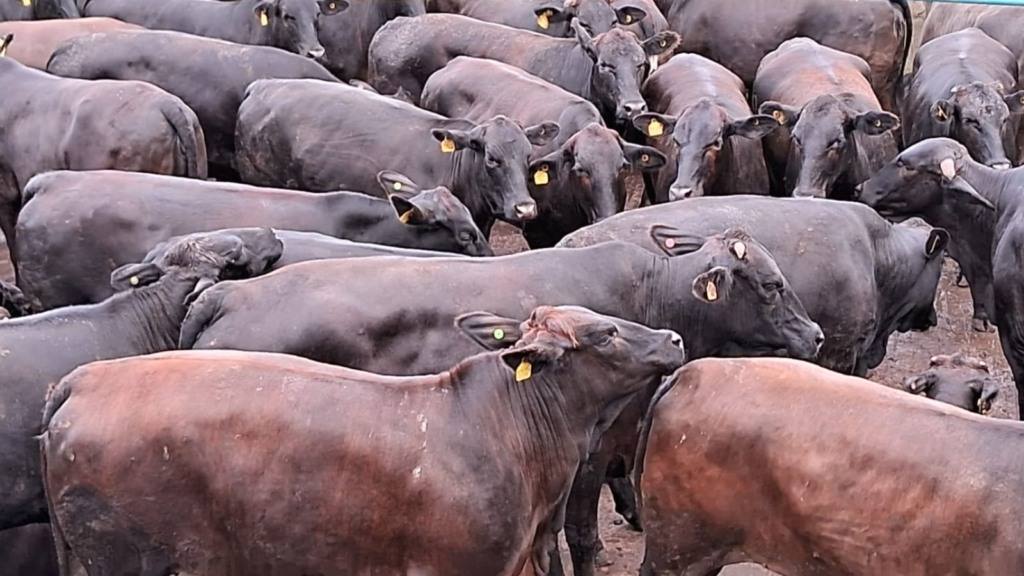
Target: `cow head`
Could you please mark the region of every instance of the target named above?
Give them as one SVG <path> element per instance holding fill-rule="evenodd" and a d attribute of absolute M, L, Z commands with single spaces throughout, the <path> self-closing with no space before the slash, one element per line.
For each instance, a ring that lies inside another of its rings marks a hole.
<path fill-rule="evenodd" d="M 794 197 L 824 197 L 840 176 L 846 174 L 858 164 L 859 149 L 854 139 L 857 133 L 867 136 L 880 136 L 898 127 L 900 123 L 896 115 L 882 111 L 856 112 L 847 102 L 846 98 L 834 95 L 822 95 L 810 101 L 801 109 L 771 101 L 763 103 L 759 109 L 760 113 L 774 116 L 779 123 L 789 129 L 791 136 L 791 144 L 787 175 Z"/>
<path fill-rule="evenodd" d="M 666 225 L 654 225 L 649 232 L 657 246 L 672 257 L 699 252 L 702 256 L 701 271 L 692 282 L 690 289 L 693 296 L 709 305 L 728 307 L 729 318 L 742 319 L 743 325 L 729 326 L 738 347 L 744 351 L 761 352 L 783 349 L 795 358 L 810 359 L 815 357 L 825 339 L 820 327 L 809 319 L 801 301 L 792 290 L 769 251 L 745 232 L 735 228 L 711 237 L 695 236 Z"/>
<path fill-rule="evenodd" d="M 204 290 L 219 281 L 254 277 L 267 271 L 280 258 L 283 251 L 283 244 L 269 228 L 258 228 L 199 233 L 173 238 L 156 246 L 147 254 L 142 263 L 123 265 L 111 273 L 111 286 L 119 291 L 144 287 L 155 283 L 165 276 L 175 275 L 195 280 L 194 287 L 184 302 L 187 306 Z"/>
<path fill-rule="evenodd" d="M 255 0 L 253 17 L 261 37 L 262 43 L 313 58 L 320 58 L 324 56 L 325 50 L 318 37 L 318 21 L 321 16 L 330 17 L 348 8 L 347 0 L 264 0 Z"/>
<path fill-rule="evenodd" d="M 946 138 L 934 138 L 919 142 L 907 148 L 870 178 L 858 187 L 858 199 L 886 217 L 899 217 L 925 214 L 931 209 L 947 204 L 982 206 L 988 209 L 994 209 L 994 205 L 969 183 L 962 175 L 965 168 L 973 162 L 964 146 L 956 141 Z"/>
<path fill-rule="evenodd" d="M 1004 149 L 1002 135 L 1011 115 L 1024 113 L 1024 90 L 1003 96 L 1004 89 L 1001 82 L 973 82 L 953 87 L 950 99 L 937 100 L 930 109 L 933 122 L 942 128 L 939 132 L 964 144 L 974 159 L 993 168 L 1004 169 L 1010 168 L 1011 164 Z"/>
<path fill-rule="evenodd" d="M 536 17 L 536 31 L 555 36 L 566 36 L 572 32 L 566 24 L 575 18 L 591 34 L 601 34 L 610 30 L 618 24 L 628 26 L 641 21 L 648 16 L 643 8 L 632 5 L 611 6 L 607 0 L 542 0 L 533 3 L 534 13 Z"/>
<path fill-rule="evenodd" d="M 431 130 L 433 137 L 439 142 L 443 153 L 464 153 L 456 161 L 461 165 L 461 169 L 472 175 L 476 192 L 484 199 L 494 216 L 510 221 L 524 221 L 534 219 L 537 215 L 536 202 L 529 196 L 527 184 L 528 159 L 534 146 L 545 145 L 558 135 L 559 127 L 557 123 L 548 122 L 524 129 L 506 116 L 500 115 L 478 125 L 466 120 L 445 121 L 443 126 Z M 453 126 L 461 126 L 468 129 L 457 129 Z"/>
<path fill-rule="evenodd" d="M 987 364 L 982 360 L 958 354 L 935 356 L 931 358 L 928 370 L 919 375 L 904 380 L 902 387 L 905 391 L 915 394 L 923 394 L 928 397 L 976 413 L 985 414 L 990 411 L 992 403 L 998 394 L 998 384 L 991 376 Z"/>
<path fill-rule="evenodd" d="M 625 142 L 616 132 L 597 123 L 592 123 L 566 141 L 561 148 L 532 163 L 530 167 L 534 185 L 545 186 L 549 180 L 573 179 L 575 185 L 573 189 L 582 192 L 582 197 L 577 199 L 591 222 L 600 221 L 617 213 L 623 209 L 626 195 L 620 172 L 627 169 L 654 170 L 665 164 L 665 156 L 653 148 Z M 538 173 L 545 175 L 539 178 Z"/>
<path fill-rule="evenodd" d="M 706 185 L 715 181 L 718 175 L 718 158 L 728 154 L 728 142 L 733 137 L 760 139 L 780 126 L 770 115 L 755 115 L 744 118 L 734 119 L 719 105 L 704 97 L 677 117 L 653 113 L 641 114 L 634 118 L 633 125 L 654 140 L 671 138 L 678 150 L 677 156 L 676 177 L 669 190 L 669 200 L 673 201 L 703 196 Z"/>
<path fill-rule="evenodd" d="M 390 171 L 382 171 L 377 176 L 378 181 L 386 193 L 400 221 L 407 226 L 442 228 L 448 230 L 462 253 L 472 256 L 493 256 L 493 252 L 487 240 L 476 225 L 467 207 L 445 187 L 423 190 L 404 175 Z"/>
<path fill-rule="evenodd" d="M 670 31 L 662 32 L 642 42 L 634 34 L 616 28 L 592 38 L 577 19 L 571 23 L 581 47 L 594 63 L 591 73 L 591 98 L 606 117 L 611 117 L 621 124 L 629 122 L 631 118 L 646 111 L 646 104 L 640 92 L 640 87 L 648 70 L 648 59 L 672 52 L 680 41 L 679 35 Z"/>

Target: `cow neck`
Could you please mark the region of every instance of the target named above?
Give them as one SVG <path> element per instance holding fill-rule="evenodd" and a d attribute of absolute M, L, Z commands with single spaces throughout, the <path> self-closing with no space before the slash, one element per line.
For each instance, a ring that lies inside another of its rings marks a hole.
<path fill-rule="evenodd" d="M 585 384 L 588 380 L 574 378 L 572 371 L 558 366 L 550 367 L 521 382 L 516 382 L 512 370 L 494 353 L 478 361 L 464 362 L 451 373 L 458 401 L 478 428 L 486 431 L 488 438 L 502 439 L 518 462 L 537 502 L 555 502 L 563 495 L 589 445 L 591 435 L 598 422 L 598 415 L 594 400 L 586 397 L 577 382 Z"/>
<path fill-rule="evenodd" d="M 451 154 L 451 159 L 444 180 L 440 185 L 448 188 L 468 209 L 474 221 L 484 234 L 488 236 L 495 219 L 493 215 L 502 213 L 503 208 L 491 206 L 489 200 L 481 196 L 477 191 L 489 188 L 486 169 L 477 161 L 473 161 L 470 155 L 474 155 L 473 151 L 460 150 Z"/>
<path fill-rule="evenodd" d="M 964 164 L 961 175 L 977 192 L 995 206 L 997 217 L 1011 210 L 1019 203 L 1017 191 L 1015 190 L 1009 194 L 1005 193 L 1008 188 L 1015 188 L 1014 182 L 1024 181 L 1024 169 L 1002 170 L 997 170 L 968 159 Z"/>
<path fill-rule="evenodd" d="M 707 327 L 707 314 L 710 305 L 696 299 L 691 293 L 692 284 L 697 275 L 704 271 L 701 265 L 703 261 L 695 253 L 672 257 L 654 256 L 652 264 L 642 283 L 646 311 L 642 323 L 652 328 L 673 330 L 682 336 L 686 349 L 686 361 L 712 355 L 714 349 L 726 343 L 713 341 Z"/>
<path fill-rule="evenodd" d="M 198 280 L 175 271 L 171 271 L 156 283 L 116 294 L 102 304 L 111 314 L 127 319 L 120 326 L 131 326 L 123 331 L 124 337 L 138 347 L 137 354 L 144 354 L 176 349 L 182 323 L 187 311 L 184 301 L 194 288 Z M 118 337 L 114 333 L 109 337 Z"/>

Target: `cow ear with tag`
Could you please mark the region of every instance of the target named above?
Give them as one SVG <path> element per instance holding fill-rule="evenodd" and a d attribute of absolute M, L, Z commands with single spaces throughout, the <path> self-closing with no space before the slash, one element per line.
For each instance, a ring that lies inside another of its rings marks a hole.
<path fill-rule="evenodd" d="M 642 42 L 642 47 L 648 58 L 655 58 L 670 53 L 675 50 L 681 42 L 681 38 L 679 34 L 673 31 L 663 31 Z"/>
<path fill-rule="evenodd" d="M 707 242 L 705 237 L 686 233 L 672 226 L 660 224 L 656 224 L 651 227 L 650 232 L 650 236 L 660 249 L 669 256 L 677 256 L 689 254 L 697 251 Z"/>
<path fill-rule="evenodd" d="M 926 392 L 937 382 L 937 375 L 932 372 L 927 372 L 927 373 L 914 377 L 905 379 L 902 385 L 902 389 L 907 392 L 914 394 L 921 394 Z"/>
<path fill-rule="evenodd" d="M 625 161 L 634 169 L 646 171 L 659 169 L 666 164 L 667 160 L 665 155 L 653 147 L 638 145 L 626 142 L 622 143 Z"/>
<path fill-rule="evenodd" d="M 536 4 L 534 10 L 536 27 L 542 32 L 548 30 L 552 24 L 565 22 L 574 16 L 574 11 L 565 7 L 563 2 L 553 1 L 544 1 Z"/>
<path fill-rule="evenodd" d="M 482 139 L 471 134 L 472 131 L 449 129 L 432 129 L 431 134 L 440 143 L 440 151 L 444 153 L 453 153 L 460 150 L 468 149 L 479 152 L 484 152 L 484 143 Z"/>
<path fill-rule="evenodd" d="M 725 128 L 723 137 L 737 136 L 754 140 L 762 138 L 770 133 L 781 125 L 772 116 L 764 114 L 756 114 L 740 120 L 735 120 L 728 123 Z"/>
<path fill-rule="evenodd" d="M 594 61 L 597 62 L 598 56 L 595 44 L 592 36 L 583 26 L 578 18 L 573 18 L 570 22 L 570 26 L 573 30 L 576 38 L 584 52 Z"/>
<path fill-rule="evenodd" d="M 114 270 L 111 274 L 111 287 L 118 291 L 141 287 L 154 283 L 162 277 L 164 272 L 157 264 L 150 262 L 144 262 L 124 265 Z"/>
<path fill-rule="evenodd" d="M 276 0 L 265 0 L 258 3 L 255 7 L 255 15 L 261 27 L 269 27 L 271 15 L 275 15 L 278 9 Z"/>
<path fill-rule="evenodd" d="M 758 108 L 758 113 L 762 115 L 767 115 L 773 117 L 778 124 L 791 129 L 798 122 L 801 112 L 800 108 L 785 105 L 774 101 L 765 101 Z"/>
<path fill-rule="evenodd" d="M 943 158 L 939 163 L 939 170 L 944 188 L 949 191 L 960 194 L 960 198 L 974 204 L 982 206 L 995 211 L 995 206 L 976 189 L 965 179 L 960 174 L 957 166 L 958 160 L 952 157 Z"/>
<path fill-rule="evenodd" d="M 860 114 L 856 117 L 849 127 L 871 136 L 876 136 L 895 129 L 900 126 L 899 118 L 893 113 L 882 111 L 869 111 Z"/>
<path fill-rule="evenodd" d="M 655 113 L 643 113 L 634 117 L 632 121 L 635 128 L 650 138 L 656 138 L 667 135 L 670 135 L 674 132 L 678 118 L 672 116 Z"/>
<path fill-rule="evenodd" d="M 409 178 L 402 174 L 392 171 L 385 170 L 378 173 L 376 179 L 386 194 L 397 194 L 408 197 L 417 194 L 421 192 L 421 188 Z"/>
<path fill-rule="evenodd" d="M 524 132 L 529 142 L 534 146 L 543 146 L 548 144 L 560 133 L 560 126 L 555 122 L 546 122 L 525 128 Z"/>
<path fill-rule="evenodd" d="M 1024 90 L 1018 91 L 1008 95 L 1004 96 L 1004 101 L 1008 107 L 1011 114 L 1015 114 L 1015 115 L 1024 113 Z"/>
<path fill-rule="evenodd" d="M 530 163 L 529 166 L 530 182 L 536 186 L 545 186 L 553 180 L 557 179 L 564 166 L 568 165 L 573 159 L 571 149 L 564 147 Z"/>
<path fill-rule="evenodd" d="M 334 15 L 344 11 L 350 7 L 348 0 L 322 0 L 319 3 L 321 11 L 321 15 L 326 16 Z"/>
<path fill-rule="evenodd" d="M 401 223 L 412 226 L 424 225 L 428 225 L 436 222 L 433 212 L 421 202 L 417 202 L 418 196 L 411 198 L 405 197 L 395 194 L 391 194 L 388 198 L 392 205 Z"/>
<path fill-rule="evenodd" d="M 512 347 L 522 336 L 522 332 L 520 328 L 520 321 L 485 312 L 472 312 L 458 316 L 455 320 L 455 326 L 463 333 L 486 350 L 500 350 Z"/>
<path fill-rule="evenodd" d="M 622 25 L 631 25 L 639 23 L 647 17 L 647 12 L 643 9 L 637 6 L 620 6 L 614 8 L 616 15 L 617 22 Z"/>
<path fill-rule="evenodd" d="M 714 303 L 726 298 L 731 282 L 731 275 L 728 269 L 721 266 L 717 266 L 697 276 L 694 280 L 692 286 L 692 294 L 697 298 L 709 303 Z"/>
<path fill-rule="evenodd" d="M 939 228 L 934 228 L 930 232 L 925 245 L 925 253 L 928 258 L 941 257 L 950 240 L 950 235 L 946 230 Z"/>
<path fill-rule="evenodd" d="M 516 382 L 525 382 L 536 376 L 551 363 L 557 360 L 564 352 L 564 348 L 544 343 L 532 342 L 528 345 L 508 349 L 500 353 L 501 358 L 514 372 Z"/>
<path fill-rule="evenodd" d="M 952 122 L 955 111 L 955 105 L 947 100 L 938 100 L 933 103 L 930 109 L 930 112 L 933 119 L 940 124 L 948 127 Z"/>

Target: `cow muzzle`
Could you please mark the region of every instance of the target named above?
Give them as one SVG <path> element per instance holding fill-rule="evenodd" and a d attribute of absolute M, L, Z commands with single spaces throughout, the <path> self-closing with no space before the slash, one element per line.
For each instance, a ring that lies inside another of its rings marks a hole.
<path fill-rule="evenodd" d="M 672 186 L 669 191 L 669 201 L 678 201 L 691 198 L 695 196 L 695 192 L 692 187 Z"/>
<path fill-rule="evenodd" d="M 520 220 L 531 220 L 537 217 L 537 204 L 533 201 L 528 202 L 522 202 L 515 205 L 514 209 L 516 218 Z"/>
<path fill-rule="evenodd" d="M 627 122 L 637 115 L 647 111 L 647 104 L 642 99 L 637 101 L 631 101 L 622 103 L 619 108 L 616 115 L 618 120 L 622 122 Z"/>
<path fill-rule="evenodd" d="M 326 52 L 325 48 L 321 45 L 318 45 L 313 48 L 307 51 L 306 55 L 311 58 L 316 59 L 320 58 L 324 56 Z"/>

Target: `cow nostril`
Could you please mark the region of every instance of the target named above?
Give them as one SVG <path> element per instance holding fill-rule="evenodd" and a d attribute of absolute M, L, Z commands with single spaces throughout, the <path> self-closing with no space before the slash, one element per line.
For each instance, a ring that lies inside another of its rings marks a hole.
<path fill-rule="evenodd" d="M 307 54 L 308 56 L 314 58 L 319 58 L 325 55 L 325 49 L 321 46 L 316 48 L 309 50 Z"/>
<path fill-rule="evenodd" d="M 641 113 L 645 111 L 647 107 L 645 102 L 641 101 L 639 102 L 628 102 L 623 104 L 623 107 L 626 113 L 631 117 L 637 114 Z"/>
<path fill-rule="evenodd" d="M 533 218 L 536 214 L 537 208 L 535 202 L 526 202 L 515 205 L 515 211 L 517 216 L 521 218 Z"/>
<path fill-rule="evenodd" d="M 819 327 L 816 333 L 814 339 L 816 345 L 820 348 L 825 341 L 825 337 L 823 333 Z"/>
<path fill-rule="evenodd" d="M 670 200 L 674 201 L 687 199 L 692 197 L 694 192 L 692 188 L 688 187 L 683 188 L 670 188 Z"/>

